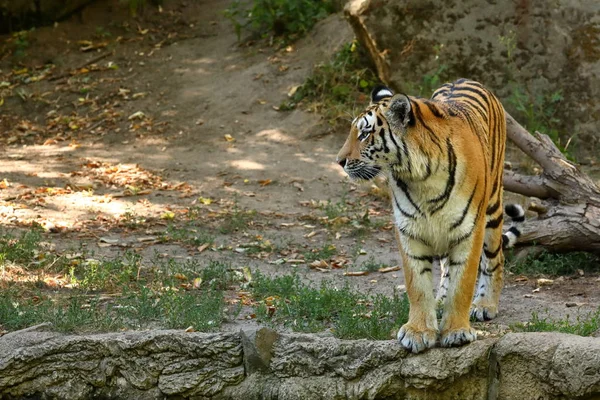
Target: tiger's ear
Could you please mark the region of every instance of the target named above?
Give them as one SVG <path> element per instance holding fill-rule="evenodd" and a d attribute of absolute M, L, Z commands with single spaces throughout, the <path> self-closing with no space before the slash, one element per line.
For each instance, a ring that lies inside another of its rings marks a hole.
<path fill-rule="evenodd" d="M 378 102 L 385 98 L 393 97 L 393 93 L 391 89 L 387 87 L 382 85 L 379 85 L 375 87 L 371 93 L 371 103 L 373 104 Z"/>
<path fill-rule="evenodd" d="M 401 125 L 404 127 L 406 127 L 410 121 L 412 113 L 410 100 L 406 95 L 402 94 L 398 94 L 393 96 L 390 102 L 387 114 L 388 121 L 392 122 L 392 125 Z"/>

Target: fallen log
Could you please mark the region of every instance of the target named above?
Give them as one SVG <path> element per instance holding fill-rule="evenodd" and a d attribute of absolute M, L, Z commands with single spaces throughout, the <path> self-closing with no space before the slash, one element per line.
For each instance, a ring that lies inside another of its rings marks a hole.
<path fill-rule="evenodd" d="M 537 214 L 537 217 L 526 219 L 518 245 L 523 246 L 534 245 L 554 252 L 585 251 L 600 253 L 600 188 L 573 163 L 564 156 L 547 135 L 537 132 L 533 136 L 525 129 L 507 113 L 507 137 L 542 168 L 541 174 L 534 176 L 527 176 L 508 170 L 504 171 L 504 190 L 534 198 L 528 208 Z"/>

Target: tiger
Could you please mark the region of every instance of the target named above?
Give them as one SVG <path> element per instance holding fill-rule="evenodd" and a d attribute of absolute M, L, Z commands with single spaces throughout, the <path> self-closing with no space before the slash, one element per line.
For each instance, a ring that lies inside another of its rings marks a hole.
<path fill-rule="evenodd" d="M 427 99 L 394 93 L 388 86 L 376 86 L 371 93 L 371 102 L 364 112 L 352 121 L 349 135 L 335 160 L 352 180 L 371 180 L 380 175 L 387 177 L 395 224 L 395 233 L 403 264 L 403 271 L 410 308 L 408 320 L 397 332 L 397 341 L 408 351 L 418 353 L 439 344 L 443 347 L 459 346 L 476 340 L 476 331 L 470 326 L 470 317 L 481 322 L 496 317 L 503 282 L 504 248 L 514 246 L 520 234 L 519 223 L 525 219 L 521 205 L 509 204 L 504 211 L 513 220 L 510 229 L 503 234 L 503 174 L 506 134 L 505 111 L 499 100 L 480 83 L 463 78 L 441 86 Z M 434 299 L 432 265 L 437 262 L 442 264 L 442 276 L 436 299 Z M 438 327 L 436 307 L 441 308 L 441 320 Z"/>

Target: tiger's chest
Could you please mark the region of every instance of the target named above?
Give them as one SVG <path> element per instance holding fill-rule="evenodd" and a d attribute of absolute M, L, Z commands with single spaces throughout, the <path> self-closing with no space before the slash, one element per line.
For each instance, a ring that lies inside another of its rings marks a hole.
<path fill-rule="evenodd" d="M 468 195 L 463 195 L 459 184 L 455 186 L 445 202 L 439 201 L 439 192 L 443 193 L 445 182 L 430 182 L 426 185 L 407 185 L 390 180 L 390 185 L 394 214 L 395 223 L 398 229 L 405 235 L 429 247 L 438 254 L 445 254 L 458 241 L 472 230 L 476 217 L 474 207 L 470 207 Z"/>

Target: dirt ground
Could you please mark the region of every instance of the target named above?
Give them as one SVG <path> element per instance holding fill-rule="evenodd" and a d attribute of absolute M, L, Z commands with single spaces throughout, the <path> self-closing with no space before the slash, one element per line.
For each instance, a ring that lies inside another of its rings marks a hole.
<path fill-rule="evenodd" d="M 401 265 L 391 229 L 391 213 L 384 197 L 375 195 L 371 187 L 351 184 L 334 160 L 347 132 L 332 132 L 318 115 L 300 110 L 285 112 L 276 110 L 292 88 L 302 83 L 317 63 L 327 60 L 338 47 L 352 40 L 351 30 L 340 14 L 328 17 L 305 38 L 287 48 L 277 50 L 260 43 L 240 46 L 230 23 L 221 15 L 228 2 L 215 0 L 167 1 L 161 12 L 148 9 L 142 17 L 133 19 L 115 2 L 99 2 L 75 17 L 56 26 L 40 28 L 31 33 L 25 57 L 18 58 L 8 50 L 0 60 L 1 79 L 4 103 L 0 108 L 0 182 L 0 221 L 2 231 L 15 231 L 38 223 L 47 230 L 46 238 L 62 250 L 82 246 L 103 256 L 113 256 L 130 247 L 149 259 L 154 255 L 179 258 L 223 259 L 271 274 L 284 274 L 295 270 L 308 281 L 329 279 L 342 284 L 346 282 L 365 291 L 391 293 L 394 287 L 403 290 L 402 270 L 347 277 L 369 259 L 388 267 Z M 537 290 L 536 277 L 507 276 L 498 319 L 478 326 L 491 330 L 530 318 L 533 310 L 556 318 L 594 310 L 600 305 L 600 278 L 590 275 L 563 278 Z M 214 246 L 207 247 L 155 240 L 169 223 L 179 223 L 179 216 L 192 207 L 199 212 L 198 220 L 210 227 L 228 213 L 252 211 L 249 228 L 217 235 Z M 322 223 L 328 207 L 346 200 L 350 215 L 361 216 L 366 212 L 377 225 L 366 234 L 357 234 L 359 217 L 339 228 Z M 323 247 L 332 243 L 337 251 L 319 271 L 305 263 L 293 263 L 302 253 Z M 268 240 L 277 245 L 277 251 L 246 254 L 247 243 Z M 226 329 L 236 329 L 249 321 L 242 314 L 237 324 L 227 324 Z M 52 70 L 43 66 L 52 61 Z"/>

